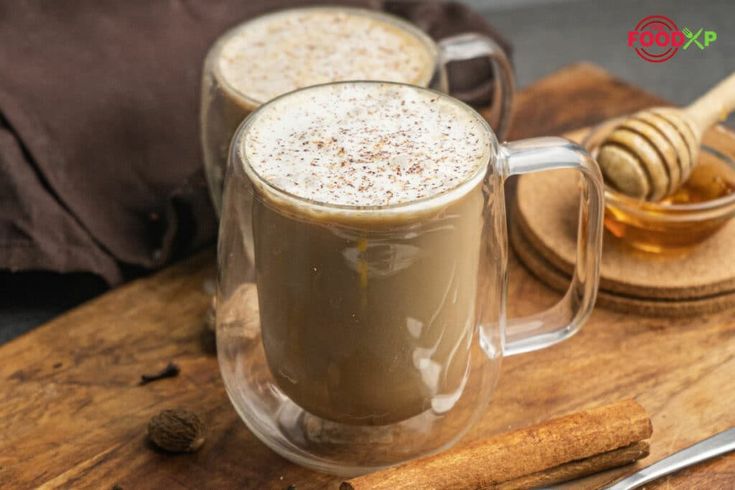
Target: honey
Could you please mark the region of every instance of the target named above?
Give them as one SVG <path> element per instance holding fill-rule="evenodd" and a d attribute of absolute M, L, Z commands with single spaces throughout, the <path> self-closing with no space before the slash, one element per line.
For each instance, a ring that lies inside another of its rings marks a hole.
<path fill-rule="evenodd" d="M 735 133 L 722 126 L 717 126 L 705 133 L 697 164 L 690 177 L 675 193 L 658 202 L 648 202 L 631 198 L 608 188 L 606 194 L 605 228 L 614 236 L 638 249 L 654 253 L 682 253 L 705 240 L 723 227 L 735 214 Z M 611 126 L 607 123 L 595 129 L 586 139 L 584 144 L 595 156 L 597 147 Z"/>
<path fill-rule="evenodd" d="M 685 183 L 673 194 L 662 200 L 659 204 L 672 205 L 701 203 L 725 197 L 735 192 L 735 169 L 716 155 L 708 152 L 700 156 L 698 164 L 693 173 Z"/>

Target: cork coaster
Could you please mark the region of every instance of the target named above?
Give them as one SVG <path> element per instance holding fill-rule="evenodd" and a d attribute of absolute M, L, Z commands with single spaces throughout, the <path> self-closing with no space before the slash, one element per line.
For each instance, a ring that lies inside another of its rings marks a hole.
<path fill-rule="evenodd" d="M 735 305 L 735 292 L 725 293 L 713 296 L 707 296 L 697 299 L 670 299 L 640 298 L 607 291 L 601 288 L 598 292 L 597 305 L 615 310 L 629 313 L 633 312 L 644 315 L 662 317 L 675 317 L 715 313 L 729 308 Z M 571 278 L 569 274 L 563 272 L 547 261 L 543 257 L 526 238 L 517 223 L 518 219 L 514 219 L 510 229 L 510 240 L 517 257 L 530 271 L 537 278 L 555 290 L 563 292 L 568 288 Z"/>
<path fill-rule="evenodd" d="M 684 253 L 652 254 L 634 249 L 611 235 L 606 233 L 601 266 L 601 289 L 617 294 L 642 298 L 671 299 L 698 299 L 709 296 L 735 292 L 735 221 L 730 221 L 721 230 L 704 242 Z M 572 275 L 576 254 L 576 234 L 578 210 L 579 182 L 577 175 L 573 170 L 525 174 L 519 181 L 517 189 L 517 224 L 527 240 L 545 260 L 567 275 Z"/>

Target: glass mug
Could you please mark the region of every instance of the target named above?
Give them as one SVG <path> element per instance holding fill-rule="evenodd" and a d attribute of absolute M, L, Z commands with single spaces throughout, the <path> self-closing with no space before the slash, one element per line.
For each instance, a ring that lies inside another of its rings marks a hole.
<path fill-rule="evenodd" d="M 504 137 L 508 128 L 514 85 L 512 69 L 503 49 L 492 39 L 482 34 L 468 33 L 445 38 L 437 44 L 422 31 L 410 23 L 392 15 L 364 9 L 336 7 L 306 7 L 283 10 L 261 16 L 239 25 L 221 36 L 209 51 L 204 64 L 201 101 L 200 124 L 205 170 L 211 197 L 218 216 L 220 215 L 223 184 L 230 142 L 235 131 L 244 118 L 262 104 L 266 100 L 259 100 L 248 94 L 248 88 L 235 86 L 223 76 L 219 61 L 222 55 L 223 47 L 235 36 L 260 22 L 266 22 L 273 18 L 304 15 L 316 12 L 335 12 L 345 17 L 365 18 L 399 31 L 413 43 L 422 47 L 422 56 L 429 65 L 416 80 L 409 80 L 397 73 L 395 81 L 438 89 L 446 93 L 450 92 L 447 75 L 447 65 L 452 62 L 486 57 L 492 65 L 494 76 L 492 104 L 480 110 L 488 119 L 500 138 Z M 324 75 L 318 83 L 339 81 L 329 76 L 330 66 L 324 66 Z M 348 56 L 354 60 L 360 57 L 359 52 L 350 52 Z M 353 75 L 346 79 L 352 80 L 364 78 Z M 299 82 L 298 87 L 316 84 Z M 278 65 L 274 62 L 274 72 L 279 70 Z M 268 59 L 259 62 L 268 63 Z"/>
<path fill-rule="evenodd" d="M 500 145 L 488 124 L 473 109 L 442 93 L 409 85 L 374 82 L 342 82 L 302 89 L 272 100 L 244 121 L 233 138 L 221 219 L 218 254 L 217 331 L 218 359 L 228 395 L 237 411 L 254 434 L 276 452 L 296 463 L 321 471 L 346 476 L 356 475 L 443 450 L 458 440 L 485 410 L 498 379 L 501 357 L 548 347 L 575 334 L 592 311 L 597 291 L 603 220 L 603 183 L 597 164 L 583 148 L 562 138 L 536 138 Z M 489 143 L 486 163 L 456 187 L 429 197 L 388 206 L 333 205 L 294 196 L 260 176 L 240 150 L 259 114 L 278 103 L 284 120 L 293 120 L 294 97 L 341 84 L 355 90 L 366 84 L 396 86 L 407 92 L 425 92 L 456 105 L 462 116 L 477 117 Z M 561 168 L 575 168 L 583 176 L 576 269 L 568 292 L 555 307 L 530 317 L 506 319 L 508 252 L 503 182 L 511 175 Z M 255 241 L 246 238 L 251 227 Z"/>

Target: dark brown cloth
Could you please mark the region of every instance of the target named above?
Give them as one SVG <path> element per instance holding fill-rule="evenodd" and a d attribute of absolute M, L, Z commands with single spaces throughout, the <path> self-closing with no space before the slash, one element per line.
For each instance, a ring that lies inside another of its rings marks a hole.
<path fill-rule="evenodd" d="M 200 0 L 74 0 L 58 1 L 16 0 L 0 3 L 0 270 L 93 271 L 112 285 L 143 271 L 154 269 L 215 240 L 216 223 L 203 177 L 198 125 L 200 74 L 206 50 L 223 31 L 244 20 L 274 9 L 315 3 L 290 0 Z M 467 31 L 487 32 L 508 47 L 477 14 L 460 4 L 412 1 L 342 0 L 340 4 L 383 9 L 410 19 L 436 38 Z M 452 82 L 459 90 L 469 89 L 487 77 L 486 65 L 476 64 Z"/>

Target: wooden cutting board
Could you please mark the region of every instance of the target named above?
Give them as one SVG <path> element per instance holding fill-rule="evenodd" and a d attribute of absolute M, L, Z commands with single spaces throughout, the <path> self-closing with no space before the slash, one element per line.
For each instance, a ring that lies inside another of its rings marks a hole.
<path fill-rule="evenodd" d="M 298 489 L 336 488 L 339 480 L 295 466 L 270 451 L 249 432 L 229 403 L 219 376 L 217 361 L 202 341 L 202 322 L 209 300 L 201 285 L 214 274 L 214 252 L 208 251 L 150 277 L 128 284 L 67 313 L 28 334 L 0 347 L 0 488 L 76 488 L 173 489 L 235 488 L 282 489 L 294 484 Z M 652 454 L 642 464 L 647 464 L 735 424 L 735 312 L 688 319 L 641 318 L 598 308 L 580 334 L 571 340 L 544 351 L 505 359 L 495 397 L 485 416 L 466 441 L 547 419 L 551 416 L 635 396 L 653 416 Z M 662 101 L 613 78 L 595 66 L 580 64 L 556 72 L 518 94 L 512 139 L 560 133 Z M 175 456 L 154 452 L 145 441 L 145 427 L 150 415 L 173 405 L 199 410 L 210 427 L 205 446 L 196 454 Z M 735 455 L 730 455 L 685 471 L 646 488 L 731 488 L 735 483 Z M 508 308 L 511 315 L 526 314 L 554 303 L 558 298 L 512 259 Z M 170 359 L 181 365 L 181 376 L 139 387 L 140 374 L 161 369 Z M 573 488 L 590 488 L 634 469 L 629 467 L 575 483 Z"/>

